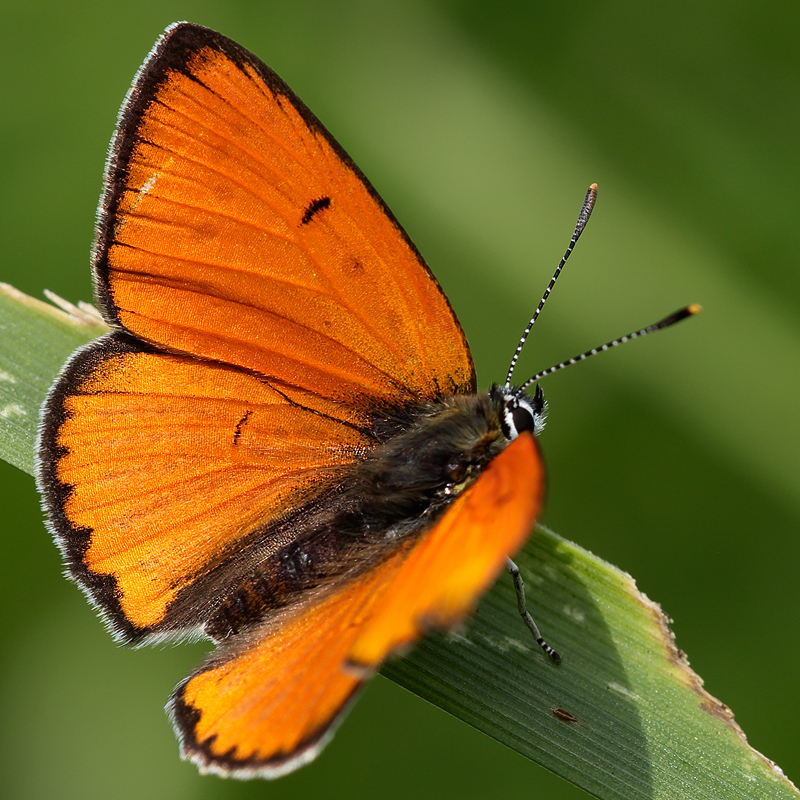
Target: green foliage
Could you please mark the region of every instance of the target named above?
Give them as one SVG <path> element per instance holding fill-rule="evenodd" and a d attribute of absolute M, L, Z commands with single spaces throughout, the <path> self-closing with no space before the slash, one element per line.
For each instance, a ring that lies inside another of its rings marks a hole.
<path fill-rule="evenodd" d="M 80 346 L 102 333 L 105 327 L 99 319 L 72 317 L 53 306 L 27 296 L 7 284 L 0 283 L 0 315 L 2 335 L 0 344 L 0 457 L 29 474 L 34 472 L 33 445 L 36 436 L 40 407 L 50 386 L 69 355 Z"/>

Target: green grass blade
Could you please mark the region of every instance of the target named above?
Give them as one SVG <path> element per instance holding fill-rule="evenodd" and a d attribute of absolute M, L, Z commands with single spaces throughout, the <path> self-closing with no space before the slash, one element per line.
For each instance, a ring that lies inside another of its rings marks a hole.
<path fill-rule="evenodd" d="M 542 527 L 516 559 L 526 583 L 530 606 L 546 638 L 564 657 L 558 668 L 545 659 L 517 616 L 513 587 L 509 576 L 501 576 L 462 635 L 429 636 L 404 659 L 387 664 L 383 674 L 600 798 L 679 798 L 683 800 L 740 800 L 798 797 L 798 791 L 776 766 L 750 747 L 729 709 L 702 689 L 702 682 L 674 644 L 667 619 L 658 606 L 638 591 L 631 576 Z"/>
<path fill-rule="evenodd" d="M 504 575 L 483 600 L 477 613 L 462 632 L 427 637 L 404 659 L 391 660 L 382 671 L 388 677 L 598 797 L 608 799 L 744 800 L 800 797 L 800 793 L 774 764 L 748 746 L 729 709 L 703 690 L 701 681 L 673 642 L 667 620 L 658 606 L 638 592 L 632 577 L 541 527 L 517 559 L 528 589 L 529 604 L 549 641 L 565 658 L 558 668 L 543 656 L 518 617 L 511 580 Z M 106 330 L 100 322 L 76 309 L 71 315 L 0 284 L 0 457 L 32 475 L 38 409 L 59 369 L 74 350 Z"/>
<path fill-rule="evenodd" d="M 0 283 L 0 457 L 29 474 L 33 474 L 34 466 L 33 455 L 40 407 L 55 377 L 71 353 L 107 329 L 98 319 L 94 320 L 75 307 L 75 314 L 70 314 L 46 303 L 27 296 L 7 284 Z"/>

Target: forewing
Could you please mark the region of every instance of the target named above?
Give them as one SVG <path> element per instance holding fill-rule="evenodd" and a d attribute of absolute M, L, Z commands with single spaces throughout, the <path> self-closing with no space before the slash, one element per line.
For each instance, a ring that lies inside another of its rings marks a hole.
<path fill-rule="evenodd" d="M 336 402 L 363 406 L 366 401 L 398 404 L 441 394 L 474 391 L 474 371 L 464 335 L 444 295 L 407 236 L 363 175 L 329 133 L 277 75 L 252 54 L 218 33 L 182 22 L 168 29 L 141 69 L 125 103 L 110 154 L 94 259 L 99 301 L 108 320 L 157 345 L 257 371 L 293 392 L 295 387 Z"/>
<path fill-rule="evenodd" d="M 422 537 L 402 564 L 385 599 L 365 623 L 350 650 L 349 661 L 362 667 L 376 667 L 388 653 L 412 642 L 429 629 L 452 627 L 472 610 L 478 598 L 493 582 L 509 556 L 516 552 L 529 535 L 542 505 L 545 485 L 543 463 L 533 436 L 527 432 L 522 434 L 489 464 L 473 486 L 458 498 L 434 527 Z"/>
<path fill-rule="evenodd" d="M 489 465 L 474 486 L 457 499 L 441 520 L 417 540 L 406 540 L 387 558 L 345 584 L 325 590 L 249 632 L 224 643 L 209 661 L 179 686 L 170 703 L 170 711 L 185 755 L 205 770 L 224 775 L 277 777 L 311 760 L 324 745 L 365 677 L 391 652 L 414 641 L 429 628 L 453 626 L 468 613 L 530 531 L 542 500 L 543 476 L 541 460 L 532 437 L 525 432 Z"/>
<path fill-rule="evenodd" d="M 277 551 L 291 533 L 260 536 L 264 525 L 334 482 L 370 443 L 360 429 L 295 405 L 261 379 L 243 371 L 189 357 L 149 350 L 123 334 L 111 334 L 77 352 L 52 390 L 45 407 L 39 445 L 39 482 L 51 522 L 71 573 L 100 608 L 116 636 L 129 641 L 199 632 L 223 597 L 202 597 L 205 604 L 192 620 L 181 617 L 174 603 L 213 568 L 222 569 L 229 555 L 255 539 L 262 559 Z"/>
<path fill-rule="evenodd" d="M 177 687 L 168 707 L 181 743 L 182 755 L 198 764 L 201 770 L 242 777 L 277 777 L 311 760 L 326 743 L 350 700 L 354 697 L 365 677 L 345 668 L 349 649 L 361 625 L 385 595 L 405 554 L 402 549 L 374 569 L 321 598 L 308 598 L 303 606 L 283 613 L 255 630 L 236 637 L 222 645 L 205 666 Z"/>

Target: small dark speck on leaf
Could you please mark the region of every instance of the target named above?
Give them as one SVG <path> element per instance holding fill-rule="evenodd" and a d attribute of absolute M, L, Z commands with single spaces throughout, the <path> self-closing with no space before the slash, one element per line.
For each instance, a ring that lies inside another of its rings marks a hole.
<path fill-rule="evenodd" d="M 579 722 L 578 718 L 571 714 L 565 710 L 559 707 L 552 709 L 553 716 L 564 722 L 572 724 Z"/>

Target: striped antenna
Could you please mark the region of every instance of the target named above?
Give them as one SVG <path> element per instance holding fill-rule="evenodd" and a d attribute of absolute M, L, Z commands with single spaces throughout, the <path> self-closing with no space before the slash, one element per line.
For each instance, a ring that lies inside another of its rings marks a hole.
<path fill-rule="evenodd" d="M 677 311 L 659 322 L 614 340 L 585 352 L 578 356 L 569 359 L 534 375 L 521 386 L 519 390 L 524 390 L 529 386 L 540 379 L 573 364 L 584 360 L 596 354 L 613 348 L 623 343 L 671 326 L 688 317 L 698 313 L 703 309 L 697 304 L 692 304 Z"/>
<path fill-rule="evenodd" d="M 519 342 L 511 361 L 506 380 L 505 386 L 509 388 L 515 366 L 528 336 L 544 306 L 561 272 L 583 231 L 591 214 L 596 200 L 598 188 L 596 184 L 592 184 L 587 191 L 572 238 L 567 249 L 545 291 L 536 310 L 528 324 Z"/>

